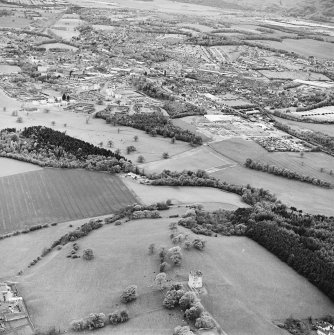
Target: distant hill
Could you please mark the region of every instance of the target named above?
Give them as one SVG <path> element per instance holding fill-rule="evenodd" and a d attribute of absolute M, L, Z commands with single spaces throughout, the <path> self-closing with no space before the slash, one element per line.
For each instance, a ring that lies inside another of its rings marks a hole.
<path fill-rule="evenodd" d="M 259 0 L 174 0 L 178 2 L 190 3 L 223 8 L 230 9 L 253 10 L 258 10 L 270 13 L 276 13 L 291 16 L 297 16 L 317 20 L 334 22 L 334 0 Z"/>

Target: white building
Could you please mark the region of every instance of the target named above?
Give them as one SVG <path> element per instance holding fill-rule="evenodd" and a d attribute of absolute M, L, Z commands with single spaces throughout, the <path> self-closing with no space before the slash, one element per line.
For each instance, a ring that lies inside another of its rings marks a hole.
<path fill-rule="evenodd" d="M 16 297 L 13 292 L 11 288 L 8 284 L 4 283 L 0 283 L 0 302 L 14 303 L 22 300 L 22 297 Z"/>
<path fill-rule="evenodd" d="M 202 288 L 203 284 L 202 279 L 203 276 L 201 271 L 197 270 L 193 270 L 195 271 L 191 271 L 189 275 L 189 279 L 188 284 L 190 288 Z"/>

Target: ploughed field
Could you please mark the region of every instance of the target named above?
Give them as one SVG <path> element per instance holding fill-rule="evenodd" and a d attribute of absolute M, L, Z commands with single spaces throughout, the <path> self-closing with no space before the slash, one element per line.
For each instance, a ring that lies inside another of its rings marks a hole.
<path fill-rule="evenodd" d="M 88 262 L 81 258 L 77 259 L 65 258 L 72 247 L 71 243 L 43 258 L 41 262 L 26 271 L 19 278 L 19 290 L 25 300 L 34 324 L 42 329 L 55 325 L 62 330 L 67 329 L 71 320 L 85 316 L 92 312 L 110 313 L 120 305 L 119 295 L 128 284 L 137 284 L 139 296 L 137 301 L 128 305 L 130 321 L 116 327 L 108 326 L 98 332 L 102 334 L 171 334 L 174 327 L 182 322 L 182 312 L 178 310 L 165 310 L 162 306 L 163 295 L 154 285 L 154 279 L 159 270 L 159 258 L 157 252 L 149 256 L 148 249 L 149 244 L 154 242 L 157 249 L 161 246 L 169 248 L 173 246 L 169 238 L 170 231 L 167 226 L 173 219 L 164 218 L 160 219 L 146 219 L 127 222 L 120 226 L 108 225 L 77 241 L 80 255 L 85 248 L 93 248 L 95 259 Z M 192 249 L 188 251 L 182 249 L 183 257 L 182 266 L 166 269 L 168 279 L 187 282 L 189 270 L 198 269 L 203 272 L 203 279 L 206 292 L 201 298 L 204 305 L 220 324 L 225 332 L 230 335 L 253 334 L 262 335 L 286 333 L 277 327 L 272 322 L 290 317 L 305 318 L 311 315 L 315 317 L 334 313 L 334 304 L 321 292 L 287 265 L 250 239 L 243 237 L 205 237 L 208 246 L 202 252 Z M 25 240 L 30 234 L 36 238 L 53 230 L 63 229 L 64 223 L 56 227 L 10 238 L 2 242 L 7 243 L 11 240 L 20 239 L 21 243 L 17 246 L 17 254 L 25 253 Z M 180 228 L 183 232 L 191 235 L 191 239 L 196 237 L 188 230 Z M 36 250 L 36 254 L 40 253 L 41 244 Z M 0 241 L 0 253 L 3 247 Z M 17 256 L 8 255 L 9 258 Z"/>
<path fill-rule="evenodd" d="M 9 176 L 0 177 L 0 234 L 8 233 L 13 231 L 25 229 L 37 224 L 42 224 L 55 222 L 59 222 L 108 214 L 115 210 L 122 208 L 130 204 L 137 202 L 135 197 L 123 183 L 118 176 L 103 173 L 80 170 L 42 169 L 41 170 L 16 174 Z"/>

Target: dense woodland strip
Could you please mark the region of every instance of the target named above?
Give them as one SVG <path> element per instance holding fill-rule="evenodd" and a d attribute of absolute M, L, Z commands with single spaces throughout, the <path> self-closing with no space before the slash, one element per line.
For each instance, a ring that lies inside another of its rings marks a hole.
<path fill-rule="evenodd" d="M 131 115 L 118 115 L 116 118 L 116 123 L 123 126 L 128 126 L 134 128 L 139 129 L 144 131 L 152 136 L 160 135 L 161 136 L 183 141 L 188 142 L 194 145 L 202 145 L 202 138 L 196 135 L 189 130 L 185 130 L 172 124 L 171 120 L 160 113 L 136 113 Z M 103 114 L 99 113 L 95 116 L 107 119 L 107 117 Z"/>
<path fill-rule="evenodd" d="M 105 149 L 97 147 L 91 144 L 69 136 L 64 133 L 48 128 L 39 126 L 25 128 L 22 132 L 16 132 L 16 128 L 0 130 L 0 156 L 11 158 L 39 165 L 43 167 L 72 168 L 84 168 L 90 170 L 105 171 L 110 173 L 129 172 L 138 172 L 138 168 L 128 161 L 121 155 Z"/>

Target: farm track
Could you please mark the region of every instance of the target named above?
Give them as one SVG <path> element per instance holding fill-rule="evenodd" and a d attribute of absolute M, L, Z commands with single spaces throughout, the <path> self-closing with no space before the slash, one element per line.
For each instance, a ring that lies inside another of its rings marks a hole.
<path fill-rule="evenodd" d="M 36 224 L 42 224 L 56 222 L 62 222 L 70 220 L 108 214 L 127 205 L 132 204 L 138 201 L 133 193 L 126 187 L 118 176 L 95 172 L 80 170 L 44 169 L 37 171 L 17 174 L 0 178 L 0 234 L 21 230 Z"/>

